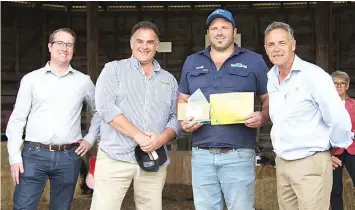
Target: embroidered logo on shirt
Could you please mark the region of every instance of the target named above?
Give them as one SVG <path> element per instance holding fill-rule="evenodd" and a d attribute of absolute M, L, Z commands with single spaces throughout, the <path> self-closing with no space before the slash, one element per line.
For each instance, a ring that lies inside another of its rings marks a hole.
<path fill-rule="evenodd" d="M 198 66 L 200 67 L 196 67 L 196 69 L 203 69 L 205 67 L 203 66 Z"/>
<path fill-rule="evenodd" d="M 241 63 L 234 63 L 236 64 L 231 64 L 231 67 L 236 67 L 243 68 L 247 69 L 247 65 L 245 65 Z"/>
<path fill-rule="evenodd" d="M 169 85 L 169 83 L 167 82 L 161 81 L 160 83 L 162 84 Z"/>

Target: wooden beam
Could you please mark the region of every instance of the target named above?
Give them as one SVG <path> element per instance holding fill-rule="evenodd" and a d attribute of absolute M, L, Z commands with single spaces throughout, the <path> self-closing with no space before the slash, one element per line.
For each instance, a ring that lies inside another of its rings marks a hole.
<path fill-rule="evenodd" d="M 317 2 L 315 16 L 315 21 L 316 43 L 316 64 L 328 72 L 331 72 L 330 65 L 331 42 L 330 44 L 331 37 L 331 25 L 330 27 L 331 21 L 331 3 L 333 2 Z"/>
<path fill-rule="evenodd" d="M 99 68 L 98 54 L 99 56 L 98 41 L 99 41 L 98 36 L 98 17 L 99 19 L 98 10 L 98 2 L 97 2 L 91 1 L 93 2 L 87 2 L 87 17 L 86 15 L 87 21 L 87 26 L 86 24 L 87 30 L 87 67 L 88 73 L 95 84 L 99 74 L 98 68 Z"/>

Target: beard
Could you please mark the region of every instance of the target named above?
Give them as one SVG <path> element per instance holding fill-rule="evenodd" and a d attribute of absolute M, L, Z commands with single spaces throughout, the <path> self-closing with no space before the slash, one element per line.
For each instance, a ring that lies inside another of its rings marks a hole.
<path fill-rule="evenodd" d="M 234 44 L 234 41 L 230 39 L 229 39 L 224 42 L 225 41 L 220 41 L 210 40 L 211 48 L 212 46 L 215 50 L 220 51 L 224 51 L 230 47 L 230 46 Z"/>

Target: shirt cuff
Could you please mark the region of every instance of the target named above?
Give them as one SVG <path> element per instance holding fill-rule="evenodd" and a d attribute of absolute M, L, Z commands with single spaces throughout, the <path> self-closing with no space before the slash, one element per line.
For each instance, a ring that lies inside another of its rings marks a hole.
<path fill-rule="evenodd" d="M 123 114 L 123 113 L 119 108 L 115 106 L 114 108 L 107 111 L 104 111 L 101 115 L 101 116 L 105 123 L 109 123 L 110 122 L 117 116 L 121 114 Z"/>
<path fill-rule="evenodd" d="M 9 164 L 11 165 L 17 163 L 21 163 L 22 161 L 22 159 L 21 152 L 20 152 L 17 154 L 9 156 Z"/>
<path fill-rule="evenodd" d="M 83 139 L 89 142 L 92 147 L 93 145 L 94 144 L 96 139 L 95 136 L 89 133 L 86 135 L 85 136 Z"/>
<path fill-rule="evenodd" d="M 174 130 L 176 134 L 176 138 L 180 136 L 182 133 L 181 127 L 180 126 L 178 122 L 176 123 L 168 123 L 168 126 L 167 124 L 166 128 L 170 128 Z"/>

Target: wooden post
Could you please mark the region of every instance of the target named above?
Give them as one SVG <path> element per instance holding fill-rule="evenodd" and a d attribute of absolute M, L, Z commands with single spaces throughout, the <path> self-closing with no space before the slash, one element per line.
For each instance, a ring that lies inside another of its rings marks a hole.
<path fill-rule="evenodd" d="M 47 13 L 44 9 L 43 11 L 42 26 L 41 28 L 42 32 L 42 45 L 41 60 L 43 67 L 47 61 L 48 49 L 47 45 L 48 41 L 47 32 Z"/>
<path fill-rule="evenodd" d="M 99 74 L 99 61 L 98 54 L 99 56 L 98 47 L 98 15 L 98 2 L 97 2 L 91 1 L 93 2 L 87 2 L 87 34 L 87 69 L 88 73 L 95 84 Z"/>
<path fill-rule="evenodd" d="M 87 54 L 86 58 L 87 60 L 87 70 L 88 74 L 91 78 L 95 85 L 97 79 L 99 75 L 99 61 L 98 54 L 99 56 L 98 47 L 98 12 L 98 2 L 90 1 L 92 2 L 87 2 L 86 20 L 87 20 L 86 26 L 87 28 Z M 89 106 L 86 106 L 86 131 L 88 131 L 91 119 L 91 115 L 89 110 Z"/>
<path fill-rule="evenodd" d="M 16 53 L 15 70 L 15 74 L 18 75 L 19 75 L 19 69 L 20 61 L 19 63 L 20 57 L 20 34 L 19 29 L 20 31 L 19 22 L 19 18 L 17 14 L 15 21 L 15 25 L 16 41 Z"/>
<path fill-rule="evenodd" d="M 316 42 L 316 64 L 328 72 L 331 72 L 330 65 L 331 42 L 331 21 L 330 23 L 331 17 L 331 2 L 317 2 L 316 8 L 315 19 Z"/>
<path fill-rule="evenodd" d="M 71 16 L 72 10 L 72 4 L 73 4 L 72 2 L 68 2 L 67 5 L 67 12 L 66 10 L 67 16 L 67 24 L 68 28 L 71 28 L 72 26 L 72 14 Z"/>
<path fill-rule="evenodd" d="M 336 17 L 336 23 L 335 21 L 336 27 L 335 25 L 336 29 L 336 69 L 334 70 L 339 70 L 340 68 L 340 18 L 338 14 Z"/>
<path fill-rule="evenodd" d="M 262 54 L 262 47 L 264 42 L 260 43 L 261 38 L 260 35 L 260 17 L 258 13 L 254 13 L 254 28 L 255 44 L 256 44 L 255 47 L 255 51 L 258 53 Z M 254 8 L 253 11 L 255 11 Z"/>

